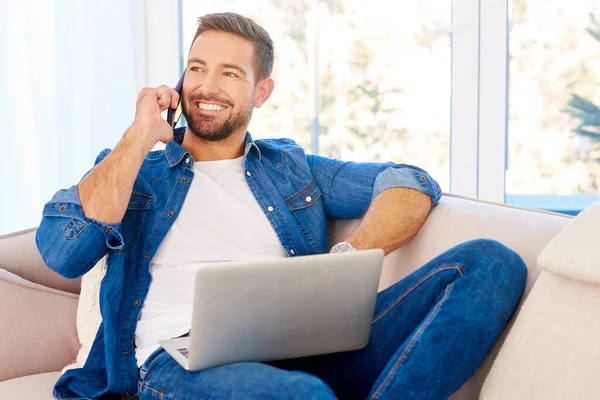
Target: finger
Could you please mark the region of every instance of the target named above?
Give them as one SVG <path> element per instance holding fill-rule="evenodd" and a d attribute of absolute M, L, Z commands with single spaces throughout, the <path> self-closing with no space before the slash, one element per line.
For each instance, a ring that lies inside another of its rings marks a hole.
<path fill-rule="evenodd" d="M 171 89 L 164 85 L 160 85 L 155 91 L 156 91 L 158 103 L 162 110 L 166 108 L 170 105 L 171 101 Z"/>
<path fill-rule="evenodd" d="M 150 88 L 146 88 L 148 87 L 144 88 L 139 92 L 136 103 L 136 105 L 138 105 L 142 98 L 146 96 L 154 89 Z"/>
<path fill-rule="evenodd" d="M 179 101 L 180 97 L 179 93 L 177 93 L 174 89 L 170 89 L 171 93 L 171 102 L 170 107 L 176 109 L 178 106 Z"/>
<path fill-rule="evenodd" d="M 161 97 L 167 95 L 165 96 L 170 97 L 170 90 L 171 90 L 168 86 L 164 85 L 161 85 L 155 89 L 157 92 Z"/>
<path fill-rule="evenodd" d="M 169 96 L 164 94 L 157 90 L 154 90 L 154 96 L 153 94 L 154 100 L 157 104 L 161 112 L 168 108 L 168 107 L 170 103 L 170 98 Z"/>

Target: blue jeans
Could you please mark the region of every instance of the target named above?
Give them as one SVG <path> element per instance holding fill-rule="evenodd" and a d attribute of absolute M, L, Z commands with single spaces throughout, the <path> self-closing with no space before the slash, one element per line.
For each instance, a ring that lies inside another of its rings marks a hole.
<path fill-rule="evenodd" d="M 524 261 L 514 252 L 496 241 L 481 239 L 464 243 L 442 254 L 402 280 L 378 294 L 369 345 L 360 350 L 264 363 L 237 363 L 195 372 L 187 372 L 162 350 L 155 352 L 141 367 L 139 384 L 140 400 L 153 399 L 336 399 L 446 399 L 464 383 L 477 370 L 512 315 L 524 291 L 527 271 Z"/>

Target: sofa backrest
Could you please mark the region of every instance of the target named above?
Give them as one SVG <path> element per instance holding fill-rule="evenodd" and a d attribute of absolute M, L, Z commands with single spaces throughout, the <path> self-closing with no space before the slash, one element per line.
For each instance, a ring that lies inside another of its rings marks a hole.
<path fill-rule="evenodd" d="M 380 289 L 386 288 L 445 250 L 464 241 L 482 237 L 495 239 L 500 241 L 517 251 L 525 260 L 529 269 L 528 290 L 539 273 L 536 266 L 537 257 L 547 242 L 555 236 L 573 217 L 564 215 L 528 210 L 446 194 L 417 236 L 401 248 L 386 257 L 380 283 Z M 69 280 L 62 277 L 46 267 L 35 245 L 35 228 L 27 230 L 0 236 L 0 268 L 4 269 L 32 282 L 73 293 L 80 293 L 80 279 Z M 359 224 L 360 220 L 342 220 L 329 224 L 330 246 L 342 240 Z"/>
<path fill-rule="evenodd" d="M 404 277 L 436 256 L 456 245 L 472 239 L 487 238 L 501 242 L 519 253 L 526 263 L 529 271 L 526 293 L 540 273 L 537 267 L 537 257 L 548 242 L 574 218 L 568 215 L 526 209 L 500 204 L 487 202 L 455 195 L 445 194 L 418 234 L 401 248 L 386 256 L 380 283 L 380 289 L 387 287 Z M 357 226 L 358 221 L 336 221 L 330 228 L 330 243 L 342 240 Z"/>

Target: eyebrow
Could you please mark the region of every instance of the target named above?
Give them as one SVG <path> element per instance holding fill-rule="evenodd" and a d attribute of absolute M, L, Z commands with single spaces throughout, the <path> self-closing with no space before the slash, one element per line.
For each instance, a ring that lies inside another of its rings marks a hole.
<path fill-rule="evenodd" d="M 227 63 L 223 63 L 219 64 L 219 67 L 224 68 L 226 68 L 235 69 L 241 72 L 242 74 L 247 75 L 246 71 L 240 66 L 235 64 Z M 195 57 L 188 59 L 188 64 L 194 62 L 204 65 L 208 64 L 203 60 L 199 58 Z"/>

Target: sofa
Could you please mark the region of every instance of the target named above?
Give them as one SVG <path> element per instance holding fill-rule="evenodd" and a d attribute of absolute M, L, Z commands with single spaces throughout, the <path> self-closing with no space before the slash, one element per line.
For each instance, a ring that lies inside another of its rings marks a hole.
<path fill-rule="evenodd" d="M 52 387 L 60 375 L 60 370 L 74 360 L 80 347 L 75 323 L 80 279 L 69 280 L 58 275 L 45 266 L 35 246 L 35 228 L 0 237 L 0 399 L 39 400 L 52 399 Z M 490 238 L 502 242 L 520 254 L 527 264 L 529 272 L 524 300 L 540 273 L 536 264 L 539 254 L 550 241 L 572 221 L 572 217 L 560 214 L 524 209 L 446 194 L 418 234 L 401 248 L 386 256 L 379 286 L 380 291 L 398 281 L 437 255 L 457 244 L 476 238 Z M 479 398 L 483 383 L 506 336 L 518 315 L 518 310 L 504 333 L 475 375 L 452 396 L 451 400 L 470 400 Z M 340 241 L 349 234 L 359 221 L 335 221 L 329 227 L 330 244 Z"/>
<path fill-rule="evenodd" d="M 487 376 L 480 396 L 480 400 L 562 400 L 566 399 L 589 400 L 600 399 L 600 288 L 600 201 L 584 210 L 551 240 L 538 257 L 538 267 L 541 271 L 526 299 Z"/>

